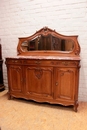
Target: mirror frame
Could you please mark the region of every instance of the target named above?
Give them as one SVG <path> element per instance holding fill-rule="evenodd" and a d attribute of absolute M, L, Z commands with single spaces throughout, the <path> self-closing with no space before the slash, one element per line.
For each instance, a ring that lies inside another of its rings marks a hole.
<path fill-rule="evenodd" d="M 80 47 L 77 39 L 78 37 L 78 35 L 70 36 L 66 36 L 58 33 L 54 30 L 51 29 L 47 27 L 45 27 L 41 29 L 32 35 L 28 37 L 25 37 L 19 38 L 19 40 L 17 48 L 18 55 L 23 56 L 36 55 L 34 56 L 39 55 L 39 56 L 44 55 L 48 55 L 53 56 L 53 55 L 57 56 L 61 55 L 66 56 L 64 55 L 69 56 L 79 56 L 80 52 Z M 49 35 L 50 34 L 58 38 L 60 38 L 66 40 L 73 40 L 74 42 L 74 47 L 72 51 L 60 51 L 56 50 L 58 51 L 52 50 L 45 50 L 39 51 L 40 50 L 35 51 L 37 50 L 33 51 L 26 51 L 26 52 L 21 49 L 21 46 L 24 41 L 29 41 L 40 35 L 46 36 Z"/>

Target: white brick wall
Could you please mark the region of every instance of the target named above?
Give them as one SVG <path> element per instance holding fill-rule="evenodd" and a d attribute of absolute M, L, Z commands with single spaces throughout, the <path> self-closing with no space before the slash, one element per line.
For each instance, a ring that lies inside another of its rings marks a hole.
<path fill-rule="evenodd" d="M 75 34 L 79 36 L 78 39 L 79 43 L 81 47 L 81 64 L 79 92 L 79 100 L 86 101 L 87 101 L 87 54 L 87 0 L 0 0 L 0 36 L 2 47 L 2 55 L 5 62 L 5 57 L 14 56 L 18 55 L 17 54 L 16 48 L 17 48 L 18 41 L 18 37 L 27 36 L 31 35 L 31 34 L 35 33 L 35 31 L 45 26 L 48 26 L 49 28 L 56 29 L 57 32 L 67 35 L 75 35 Z M 3 68 L 4 74 L 4 83 L 6 87 L 8 86 L 7 81 L 7 75 L 5 63 L 4 61 Z"/>

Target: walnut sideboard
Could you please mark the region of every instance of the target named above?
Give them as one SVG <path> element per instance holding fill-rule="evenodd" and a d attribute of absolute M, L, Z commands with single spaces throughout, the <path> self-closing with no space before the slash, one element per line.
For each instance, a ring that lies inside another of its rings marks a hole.
<path fill-rule="evenodd" d="M 66 106 L 74 105 L 74 110 L 77 111 L 78 103 L 78 99 L 79 79 L 80 57 L 79 55 L 80 53 L 80 47 L 78 42 L 77 39 L 78 36 L 65 36 L 58 33 L 46 27 L 41 29 L 31 36 L 23 38 L 19 38 L 19 41 L 17 49 L 18 53 L 19 54 L 15 57 L 7 57 L 6 60 L 8 79 L 9 97 L 24 98 L 24 99 L 33 100 L 39 102 L 47 102 L 53 104 L 60 104 Z"/>

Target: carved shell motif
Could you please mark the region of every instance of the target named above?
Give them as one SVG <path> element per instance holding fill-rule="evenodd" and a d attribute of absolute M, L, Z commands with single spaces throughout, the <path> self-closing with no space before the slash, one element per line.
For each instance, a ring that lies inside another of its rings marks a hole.
<path fill-rule="evenodd" d="M 35 76 L 39 79 L 42 77 L 43 73 L 42 69 L 41 68 L 37 68 L 36 70 L 35 68 Z"/>

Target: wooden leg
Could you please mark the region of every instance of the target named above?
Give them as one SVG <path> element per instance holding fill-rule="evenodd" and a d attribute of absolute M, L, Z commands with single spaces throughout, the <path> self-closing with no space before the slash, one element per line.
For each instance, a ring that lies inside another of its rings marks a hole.
<path fill-rule="evenodd" d="M 79 101 L 75 101 L 74 107 L 74 111 L 77 112 L 78 102 Z"/>
<path fill-rule="evenodd" d="M 12 95 L 8 94 L 8 99 L 11 100 L 11 96 Z"/>
<path fill-rule="evenodd" d="M 8 99 L 10 100 L 15 98 L 9 94 L 8 93 Z"/>

